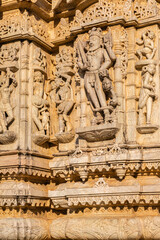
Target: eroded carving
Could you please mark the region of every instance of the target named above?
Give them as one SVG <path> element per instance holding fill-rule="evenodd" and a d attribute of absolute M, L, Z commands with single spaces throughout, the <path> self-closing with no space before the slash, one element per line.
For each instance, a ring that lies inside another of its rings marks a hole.
<path fill-rule="evenodd" d="M 5 16 L 4 17 L 0 24 L 0 37 L 2 38 L 11 37 L 20 34 L 28 34 L 28 32 L 33 35 L 44 41 L 50 42 L 49 41 L 49 36 L 48 31 L 45 30 L 48 29 L 48 28 L 46 24 L 43 20 L 39 19 L 39 21 L 37 21 L 37 17 L 33 15 L 29 15 L 28 11 L 24 11 L 23 15 L 19 12 L 8 14 Z"/>
<path fill-rule="evenodd" d="M 16 139 L 16 134 L 8 129 L 10 125 L 14 120 L 13 110 L 10 102 L 11 94 L 17 86 L 17 82 L 15 76 L 16 75 L 12 72 L 11 72 L 9 68 L 7 68 L 6 71 L 1 72 L 0 81 L 0 143 L 3 144 L 8 144 L 12 142 Z"/>
<path fill-rule="evenodd" d="M 5 69 L 9 67 L 13 70 L 16 71 L 18 69 L 18 65 L 19 55 L 18 56 L 19 48 L 19 44 L 17 43 L 15 43 L 11 45 L 6 44 L 2 45 L 1 49 L 0 50 L 0 69 Z"/>
<path fill-rule="evenodd" d="M 91 104 L 91 107 L 93 111 L 95 116 L 92 122 L 92 125 L 111 122 L 114 119 L 111 119 L 111 113 L 118 103 L 117 102 L 116 95 L 113 89 L 111 80 L 109 76 L 108 69 L 112 66 L 116 59 L 116 57 L 112 50 L 111 32 L 103 36 L 101 28 L 93 28 L 89 33 L 89 41 L 87 47 L 87 43 L 84 43 L 79 40 L 77 49 L 78 49 L 79 58 L 78 65 L 80 69 L 84 72 L 84 86 Z M 101 47 L 103 43 L 105 47 Z"/>
<path fill-rule="evenodd" d="M 61 38 L 65 37 L 66 36 L 70 36 L 71 33 L 80 29 L 83 29 L 83 27 L 90 25 L 102 23 L 105 21 L 113 21 L 116 19 L 121 17 L 127 21 L 129 21 L 132 19 L 136 20 L 147 19 L 148 17 L 152 17 L 156 16 L 159 12 L 159 9 L 155 0 L 147 1 L 139 1 L 137 0 L 133 2 L 132 0 L 122 1 L 124 0 L 114 1 L 99 0 L 97 3 L 92 5 L 86 9 L 85 9 L 83 13 L 79 10 L 77 10 L 74 19 L 70 22 L 68 18 L 63 18 L 61 19 L 57 29 L 57 36 Z"/>
<path fill-rule="evenodd" d="M 146 30 L 143 34 L 142 32 L 141 39 L 138 39 L 137 42 L 138 45 L 143 45 L 143 48 L 139 49 L 138 49 L 136 53 L 139 59 L 141 60 L 143 59 L 143 55 L 146 59 L 153 59 L 155 55 L 156 51 L 156 47 L 155 49 L 154 45 L 155 36 L 154 32 L 150 31 L 151 30 Z"/>
<path fill-rule="evenodd" d="M 109 74 L 109 69 L 114 65 L 116 61 L 116 57 L 112 49 L 112 37 L 110 29 L 108 30 L 107 34 L 103 35 L 101 28 L 94 28 L 89 31 L 89 40 L 85 41 L 78 39 L 77 42 L 77 53 L 78 59 L 77 64 L 79 68 L 79 74 L 82 76 L 81 79 L 83 82 L 87 97 L 89 101 L 90 106 L 93 113 L 93 117 L 91 121 L 92 126 L 88 127 L 86 126 L 82 128 L 77 130 L 78 135 L 89 142 L 100 141 L 106 140 L 114 138 L 114 137 L 118 130 L 117 123 L 116 112 L 116 108 L 118 104 L 117 97 L 112 84 L 112 80 Z"/>
<path fill-rule="evenodd" d="M 41 145 L 47 141 L 49 140 L 49 109 L 48 111 L 49 104 L 46 98 L 46 96 L 44 92 L 44 75 L 39 71 L 35 71 L 34 74 L 33 90 L 32 105 L 32 118 L 38 130 L 33 136 L 33 140 L 36 144 Z"/>
<path fill-rule="evenodd" d="M 143 32 L 141 36 L 141 40 L 137 40 L 137 44 L 139 45 L 143 45 L 143 47 L 137 50 L 136 53 L 137 57 L 140 59 L 136 64 L 136 68 L 138 69 L 142 69 L 141 78 L 142 78 L 142 82 L 139 99 L 138 108 L 139 109 L 138 124 L 137 131 L 140 133 L 151 133 L 155 132 L 158 128 L 158 126 L 152 125 L 151 122 L 152 107 L 153 103 L 157 98 L 156 91 L 156 85 L 154 79 L 154 78 L 156 71 L 156 63 L 153 59 L 157 50 L 155 46 L 154 47 L 155 36 L 154 32 L 148 29 L 144 32 Z"/>
<path fill-rule="evenodd" d="M 34 66 L 40 68 L 45 72 L 46 72 L 47 65 L 47 61 L 45 53 L 40 49 L 42 48 L 36 48 L 34 52 L 34 58 L 33 62 Z"/>
<path fill-rule="evenodd" d="M 145 113 L 145 108 L 146 110 L 146 124 L 151 124 L 151 118 L 152 104 L 155 99 L 156 99 L 155 88 L 155 83 L 153 79 L 154 76 L 156 71 L 156 66 L 153 64 L 149 64 L 151 65 L 144 66 L 142 69 L 142 85 L 140 93 L 138 108 L 139 106 L 139 120 L 138 122 L 140 126 L 143 122 L 143 116 Z"/>
<path fill-rule="evenodd" d="M 60 143 L 61 142 L 70 142 L 74 137 L 74 130 L 70 120 L 69 114 L 70 115 L 73 108 L 74 104 L 73 90 L 71 84 L 72 76 L 74 75 L 73 66 L 73 55 L 72 51 L 70 47 L 66 48 L 68 47 L 62 49 L 60 53 L 56 56 L 56 66 L 55 83 L 54 81 L 56 92 L 55 99 L 57 110 L 59 121 L 59 133 L 55 134 Z"/>
<path fill-rule="evenodd" d="M 160 235 L 159 222 L 160 221 L 158 216 L 153 216 L 135 217 L 129 218 L 131 217 L 115 218 L 109 218 L 102 216 L 97 216 L 96 218 L 92 217 L 87 217 L 65 218 L 60 218 L 53 221 L 50 227 L 50 231 L 51 235 L 54 239 L 63 239 L 67 238 L 72 239 L 81 239 L 79 240 L 88 239 L 88 240 L 95 239 L 112 239 L 110 240 L 119 239 L 125 239 L 123 240 L 132 239 L 139 239 L 143 238 L 146 240 L 152 239 L 154 240 L 159 239 Z"/>

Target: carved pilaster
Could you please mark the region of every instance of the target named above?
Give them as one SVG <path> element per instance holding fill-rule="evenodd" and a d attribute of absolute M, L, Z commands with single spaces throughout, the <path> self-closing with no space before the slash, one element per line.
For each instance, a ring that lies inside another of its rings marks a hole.
<path fill-rule="evenodd" d="M 19 129 L 19 148 L 25 150 L 29 147 L 29 146 L 28 138 L 29 140 L 28 132 L 29 134 L 28 123 L 29 119 L 28 118 L 28 111 L 29 105 L 28 107 L 29 97 L 28 93 L 29 81 L 29 62 L 30 58 L 29 45 L 29 41 L 26 40 L 21 43 L 21 60 L 20 79 L 20 101 L 20 110 Z"/>
<path fill-rule="evenodd" d="M 135 64 L 136 60 L 135 53 L 135 47 L 136 29 L 133 27 L 131 27 L 127 29 L 128 35 L 128 72 L 126 82 L 126 126 L 127 135 L 126 137 L 127 142 L 131 143 L 135 143 L 136 141 L 136 134 L 135 130 L 137 122 L 136 103 L 136 79 Z"/>

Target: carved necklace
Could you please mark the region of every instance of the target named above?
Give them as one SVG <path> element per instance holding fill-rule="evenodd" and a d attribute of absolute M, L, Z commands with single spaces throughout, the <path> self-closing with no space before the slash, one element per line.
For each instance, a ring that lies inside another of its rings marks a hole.
<path fill-rule="evenodd" d="M 99 46 L 97 49 L 91 51 L 90 49 L 87 53 L 87 55 L 91 56 L 95 56 L 97 52 L 100 48 Z"/>

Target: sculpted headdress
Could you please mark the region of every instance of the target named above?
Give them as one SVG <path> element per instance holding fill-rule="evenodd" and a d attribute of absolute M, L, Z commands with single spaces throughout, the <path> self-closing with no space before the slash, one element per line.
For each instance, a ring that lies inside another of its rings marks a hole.
<path fill-rule="evenodd" d="M 93 36 L 97 36 L 102 39 L 103 35 L 102 34 L 102 30 L 99 28 L 93 27 L 95 28 L 92 28 L 89 32 L 89 37 Z"/>

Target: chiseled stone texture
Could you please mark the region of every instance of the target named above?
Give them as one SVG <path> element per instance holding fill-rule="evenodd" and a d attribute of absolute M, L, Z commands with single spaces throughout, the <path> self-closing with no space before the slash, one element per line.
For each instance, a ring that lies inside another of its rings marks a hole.
<path fill-rule="evenodd" d="M 112 239 L 113 240 L 160 239 L 160 219 L 159 214 L 160 192 L 159 188 L 160 184 L 160 80 L 159 67 L 160 31 L 159 27 L 160 17 L 160 0 L 19 0 L 0 0 L 0 7 L 1 16 L 0 21 L 0 239 L 25 240 L 75 239 L 80 240 Z"/>
<path fill-rule="evenodd" d="M 89 240 L 98 239 L 113 239 L 111 240 L 120 239 L 128 240 L 135 239 L 148 239 L 146 240 L 155 239 L 159 240 L 160 236 L 159 222 L 160 218 L 158 217 L 146 217 L 136 218 L 138 217 L 131 218 L 127 218 L 122 217 L 118 218 L 115 217 L 111 219 L 104 216 L 94 216 L 89 218 L 88 217 L 84 218 L 83 217 L 75 218 L 68 218 L 70 219 L 64 218 L 58 219 L 53 221 L 50 227 L 51 236 L 55 239 L 59 240 L 60 239 L 78 239 L 76 240 L 85 239 Z"/>
<path fill-rule="evenodd" d="M 21 240 L 26 239 L 33 239 L 35 240 L 48 239 L 49 236 L 48 231 L 48 225 L 46 220 L 42 219 L 32 219 L 26 218 L 28 219 L 20 218 L 7 218 L 5 219 L 0 219 L 0 239 L 8 240 L 9 238 L 10 240 L 17 239 Z"/>

